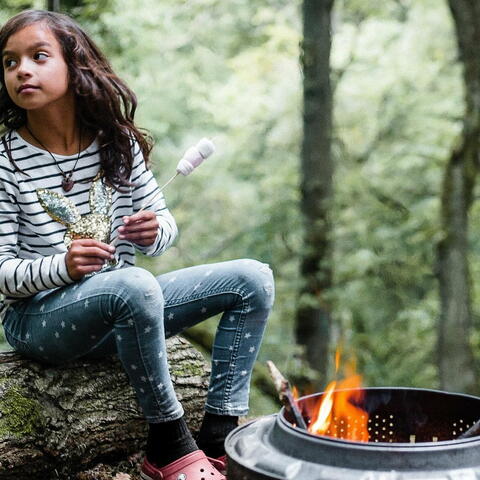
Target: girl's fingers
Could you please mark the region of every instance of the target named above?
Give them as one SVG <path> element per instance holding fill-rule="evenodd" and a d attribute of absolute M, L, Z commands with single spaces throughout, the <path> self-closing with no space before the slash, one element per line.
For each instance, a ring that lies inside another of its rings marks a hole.
<path fill-rule="evenodd" d="M 149 230 L 154 230 L 158 229 L 159 224 L 157 218 L 147 221 L 138 222 L 132 223 L 119 227 L 118 231 L 122 234 L 130 233 Z"/>
<path fill-rule="evenodd" d="M 150 236 L 154 235 L 155 236 L 157 235 L 158 231 L 158 226 L 153 227 L 155 228 L 142 229 L 133 231 L 119 231 L 118 235 L 120 239 L 129 238 L 134 238 L 138 237 L 141 238 L 145 236 L 145 235 Z"/>
<path fill-rule="evenodd" d="M 105 260 L 97 257 L 77 257 L 74 261 L 75 265 L 80 266 L 90 266 L 103 265 L 105 264 Z"/>
<path fill-rule="evenodd" d="M 73 241 L 69 249 L 65 258 L 67 269 L 69 274 L 74 280 L 78 280 L 87 274 L 100 270 L 106 261 L 114 258 L 115 247 L 93 239 L 79 239 Z"/>
<path fill-rule="evenodd" d="M 156 213 L 152 211 L 148 210 L 144 210 L 142 211 L 130 216 L 124 216 L 123 219 L 125 225 L 130 225 L 137 222 L 143 222 L 151 220 L 156 218 Z"/>
<path fill-rule="evenodd" d="M 103 265 L 91 265 L 89 266 L 80 266 L 76 269 L 76 273 L 80 276 L 83 277 L 83 276 L 93 272 L 101 270 L 102 266 Z"/>
<path fill-rule="evenodd" d="M 115 248 L 110 245 L 94 239 L 77 239 L 72 241 L 72 247 L 76 246 L 87 247 L 94 247 L 101 248 L 101 249 L 109 251 L 114 252 Z"/>
<path fill-rule="evenodd" d="M 158 229 L 141 231 L 125 234 L 121 234 L 119 235 L 119 239 L 125 239 L 131 241 L 146 239 L 154 239 L 157 237 Z"/>
<path fill-rule="evenodd" d="M 87 247 L 75 245 L 72 244 L 70 250 L 72 257 L 98 257 L 104 259 L 111 259 L 114 257 L 112 249 L 106 250 L 99 247 Z"/>
<path fill-rule="evenodd" d="M 156 237 L 153 238 L 139 239 L 138 239 L 134 241 L 132 239 L 132 242 L 138 245 L 143 246 L 149 246 L 153 244 L 155 240 Z"/>

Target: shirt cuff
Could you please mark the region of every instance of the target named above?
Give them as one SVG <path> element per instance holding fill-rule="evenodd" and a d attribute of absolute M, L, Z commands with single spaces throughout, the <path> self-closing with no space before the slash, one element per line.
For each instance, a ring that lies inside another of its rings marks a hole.
<path fill-rule="evenodd" d="M 73 279 L 69 275 L 66 263 L 66 256 L 67 252 L 54 255 L 53 265 L 52 266 L 56 267 L 54 273 L 58 280 L 65 285 L 67 285 L 77 282 Z"/>

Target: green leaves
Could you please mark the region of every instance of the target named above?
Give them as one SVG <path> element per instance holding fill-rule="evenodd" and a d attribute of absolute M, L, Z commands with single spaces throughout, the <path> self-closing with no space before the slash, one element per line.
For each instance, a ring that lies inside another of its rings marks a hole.
<path fill-rule="evenodd" d="M 272 359 L 287 376 L 302 376 L 305 368 L 297 362 L 298 348 L 294 345 L 292 329 L 299 285 L 298 256 L 301 244 L 298 180 L 302 100 L 299 46 L 301 39 L 300 1 L 282 0 L 161 0 L 105 0 L 101 3 L 85 0 L 71 10 L 105 51 L 119 74 L 128 81 L 139 97 L 138 123 L 151 131 L 156 139 L 153 168 L 160 184 L 169 178 L 184 151 L 204 136 L 212 136 L 219 150 L 188 178 L 179 177 L 165 192 L 169 205 L 180 226 L 180 237 L 175 247 L 158 259 L 140 262 L 157 273 L 195 264 L 249 256 L 270 263 L 276 276 L 276 304 L 259 360 Z M 346 340 L 346 347 L 357 354 L 368 385 L 403 384 L 435 387 L 437 380 L 434 353 L 434 324 L 439 312 L 434 247 L 440 235 L 438 214 L 440 185 L 445 160 L 460 130 L 463 111 L 462 81 L 450 15 L 444 4 L 433 0 L 393 1 L 336 0 L 334 7 L 334 36 L 332 56 L 335 120 L 333 147 L 336 163 L 335 207 L 332 213 L 335 245 L 335 288 L 329 293 L 336 329 Z M 478 205 L 472 207 L 472 278 L 480 274 L 479 249 L 480 227 Z M 25 2 L 10 0 L 0 11 L 2 22 Z M 476 281 L 474 298 L 480 293 Z"/>

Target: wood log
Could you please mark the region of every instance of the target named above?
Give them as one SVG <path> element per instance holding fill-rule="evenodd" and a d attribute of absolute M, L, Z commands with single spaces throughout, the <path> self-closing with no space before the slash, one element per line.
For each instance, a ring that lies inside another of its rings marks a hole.
<path fill-rule="evenodd" d="M 59 367 L 44 366 L 13 353 L 0 353 L 0 479 L 32 480 L 39 479 L 72 479 L 75 473 L 101 461 L 117 461 L 141 450 L 145 443 L 147 428 L 137 403 L 134 391 L 117 357 L 112 356 L 92 361 L 80 361 Z M 202 356 L 185 340 L 176 337 L 167 341 L 170 369 L 176 392 L 185 409 L 187 422 L 192 430 L 196 431 L 203 416 L 203 407 L 206 395 L 210 370 Z"/>

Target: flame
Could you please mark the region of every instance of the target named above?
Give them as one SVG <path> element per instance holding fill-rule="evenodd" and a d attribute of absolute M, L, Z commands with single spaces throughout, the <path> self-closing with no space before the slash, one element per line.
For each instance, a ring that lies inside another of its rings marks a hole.
<path fill-rule="evenodd" d="M 300 395 L 298 390 L 296 386 L 293 386 L 292 389 L 292 394 L 294 399 L 297 400 L 299 399 Z"/>
<path fill-rule="evenodd" d="M 356 405 L 363 403 L 364 395 L 362 388 L 362 377 L 355 373 L 355 362 L 350 362 L 345 369 L 348 374 L 347 378 L 340 380 L 335 380 L 329 383 L 317 406 L 315 406 L 311 421 L 308 427 L 308 432 L 318 435 L 324 435 L 349 440 L 364 442 L 368 442 L 369 438 L 368 427 L 368 413 Z M 338 348 L 335 354 L 335 376 L 337 376 L 340 364 L 340 353 Z"/>
<path fill-rule="evenodd" d="M 308 430 L 312 433 L 320 435 L 324 435 L 327 431 L 330 425 L 332 418 L 332 414 L 334 403 L 333 395 L 336 385 L 335 381 L 329 384 L 323 396 L 317 411 L 317 415 L 315 420 L 310 424 Z"/>

